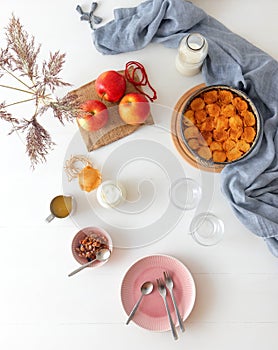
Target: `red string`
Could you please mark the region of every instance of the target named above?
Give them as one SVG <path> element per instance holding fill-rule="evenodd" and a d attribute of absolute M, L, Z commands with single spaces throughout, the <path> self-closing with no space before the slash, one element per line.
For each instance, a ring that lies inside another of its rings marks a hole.
<path fill-rule="evenodd" d="M 125 76 L 128 81 L 131 82 L 138 91 L 149 98 L 151 102 L 152 102 L 157 99 L 157 94 L 155 90 L 151 85 L 148 79 L 148 77 L 146 71 L 144 67 L 141 63 L 134 61 L 130 61 L 126 63 L 125 72 Z M 148 88 L 153 92 L 152 96 L 151 96 L 140 89 L 141 88 L 138 88 L 144 86 L 148 86 Z M 138 82 L 138 77 L 140 77 L 141 75 L 141 78 Z"/>

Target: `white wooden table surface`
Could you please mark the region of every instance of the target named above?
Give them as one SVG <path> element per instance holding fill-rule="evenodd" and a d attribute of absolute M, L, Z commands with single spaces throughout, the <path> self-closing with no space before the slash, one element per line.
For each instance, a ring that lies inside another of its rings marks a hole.
<path fill-rule="evenodd" d="M 0 20 L 1 30 L 0 43 L 4 40 L 3 30 L 12 14 L 20 18 L 26 29 L 35 36 L 37 42 L 42 44 L 42 55 L 47 56 L 49 51 L 61 50 L 66 53 L 66 62 L 61 76 L 76 88 L 95 78 L 103 71 L 111 69 L 122 70 L 126 62 L 132 60 L 140 61 L 146 67 L 151 82 L 158 92 L 157 104 L 163 109 L 163 115 L 153 114 L 158 126 L 143 128 L 128 138 L 92 153 L 92 159 L 101 168 L 109 155 L 126 142 L 131 142 L 139 139 L 154 140 L 168 149 L 187 175 L 194 178 L 204 186 L 210 186 L 211 193 L 206 203 L 207 208 L 224 220 L 225 232 L 222 242 L 213 247 L 203 247 L 196 244 L 187 232 L 194 211 L 186 213 L 171 232 L 156 242 L 145 246 L 127 249 L 115 248 L 110 261 L 100 269 L 84 271 L 70 280 L 66 275 L 78 265 L 71 254 L 71 240 L 80 227 L 72 220 L 55 220 L 50 224 L 45 224 L 44 219 L 48 214 L 50 198 L 64 190 L 68 185 L 63 178 L 63 165 L 67 154 L 72 151 L 72 140 L 79 133 L 76 124 L 60 125 L 50 113 L 43 116 L 41 121 L 51 134 L 56 146 L 47 158 L 47 163 L 40 165 L 32 172 L 21 138 L 16 135 L 8 136 L 9 126 L 1 121 L 0 137 L 1 167 L 0 216 L 1 250 L 0 259 L 1 273 L 0 304 L 0 348 L 4 350 L 26 349 L 30 350 L 69 349 L 137 349 L 141 348 L 207 350 L 233 349 L 272 350 L 277 349 L 278 313 L 278 281 L 277 260 L 268 251 L 263 241 L 250 232 L 237 220 L 219 188 L 220 174 L 202 174 L 183 160 L 174 147 L 169 130 L 172 109 L 179 98 L 186 90 L 202 82 L 201 74 L 188 79 L 178 74 L 174 64 L 176 50 L 153 44 L 140 51 L 111 56 L 103 56 L 97 52 L 92 43 L 90 29 L 87 23 L 81 22 L 75 8 L 78 3 L 88 10 L 91 1 L 53 1 L 39 2 L 32 0 L 6 0 L 1 3 Z M 126 315 L 121 304 L 120 293 L 121 282 L 127 269 L 139 258 L 153 254 L 166 254 L 176 257 L 190 269 L 196 284 L 197 292 L 195 307 L 185 323 L 186 331 L 175 344 L 169 332 L 161 333 L 150 332 L 133 324 L 125 325 Z M 222 0 L 192 1 L 233 30 L 278 59 L 277 33 L 278 29 L 277 15 L 278 3 L 274 0 Z M 122 6 L 127 7 L 139 4 L 140 0 L 101 0 L 96 14 L 104 18 L 104 23 L 113 18 L 113 9 Z M 142 161 L 143 176 L 149 177 L 153 166 Z M 22 106 L 22 117 L 31 115 L 32 109 L 28 104 Z M 9 91 L 1 90 L 1 101 L 10 98 Z M 161 208 L 157 207 L 155 214 L 159 218 Z"/>

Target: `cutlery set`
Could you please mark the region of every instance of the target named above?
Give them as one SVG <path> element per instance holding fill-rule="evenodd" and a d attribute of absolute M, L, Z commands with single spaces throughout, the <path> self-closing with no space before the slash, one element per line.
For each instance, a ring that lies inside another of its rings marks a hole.
<path fill-rule="evenodd" d="M 172 278 L 168 271 L 163 271 L 164 280 L 158 277 L 156 280 L 158 291 L 163 299 L 168 317 L 173 337 L 176 341 L 178 338 L 178 336 L 176 328 L 172 318 L 167 299 L 167 289 L 170 294 L 181 331 L 184 332 L 185 330 L 182 318 L 179 311 L 173 291 L 174 287 L 174 283 Z M 134 316 L 144 296 L 150 294 L 153 290 L 153 283 L 148 281 L 142 284 L 141 289 L 141 295 L 139 299 L 132 309 L 126 322 L 127 325 Z"/>

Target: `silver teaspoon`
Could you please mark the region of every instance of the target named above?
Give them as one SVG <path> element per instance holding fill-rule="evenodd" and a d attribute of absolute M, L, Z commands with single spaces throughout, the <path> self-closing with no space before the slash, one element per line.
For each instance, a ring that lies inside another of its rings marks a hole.
<path fill-rule="evenodd" d="M 103 248 L 105 249 L 100 249 L 100 250 L 96 252 L 96 257 L 94 260 L 90 261 L 89 262 L 82 265 L 78 268 L 70 273 L 68 276 L 69 277 L 70 277 L 79 272 L 90 265 L 95 261 L 103 261 L 108 260 L 111 254 L 111 252 L 109 249 Z"/>
<path fill-rule="evenodd" d="M 130 321 L 133 317 L 139 306 L 144 296 L 149 294 L 152 292 L 153 288 L 153 283 L 148 281 L 148 282 L 143 283 L 141 287 L 141 295 L 139 299 L 135 305 L 134 306 L 126 322 L 126 325 L 128 325 Z"/>

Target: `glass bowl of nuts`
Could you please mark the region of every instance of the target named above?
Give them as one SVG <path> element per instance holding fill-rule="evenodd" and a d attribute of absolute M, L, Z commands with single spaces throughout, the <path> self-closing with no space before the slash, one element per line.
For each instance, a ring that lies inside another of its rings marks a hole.
<path fill-rule="evenodd" d="M 96 254 L 99 250 L 104 249 L 109 249 L 111 253 L 113 248 L 112 240 L 110 236 L 106 231 L 101 228 L 97 227 L 87 227 L 82 229 L 77 233 L 73 239 L 72 244 L 72 252 L 75 259 L 82 265 L 87 263 L 96 259 Z M 89 267 L 98 267 L 103 265 L 107 261 L 99 261 L 95 260 Z"/>
<path fill-rule="evenodd" d="M 186 101 L 182 111 L 181 126 L 181 136 L 185 146 L 200 164 L 206 167 L 216 166 L 223 166 L 227 164 L 236 162 L 246 157 L 255 147 L 261 135 L 261 118 L 254 104 L 248 96 L 240 90 L 224 85 L 213 85 L 202 88 L 197 91 Z"/>

